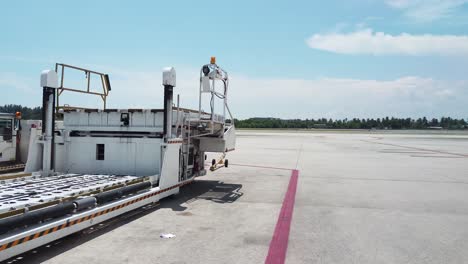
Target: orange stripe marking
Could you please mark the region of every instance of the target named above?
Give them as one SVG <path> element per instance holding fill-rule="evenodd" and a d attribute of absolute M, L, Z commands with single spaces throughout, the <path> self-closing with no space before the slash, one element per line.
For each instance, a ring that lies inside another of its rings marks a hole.
<path fill-rule="evenodd" d="M 19 242 L 19 240 L 15 240 L 10 247 L 10 248 L 17 245 Z"/>
<path fill-rule="evenodd" d="M 6 248 L 8 243 L 5 244 L 1 246 L 3 247 L 0 247 L 0 251 L 2 251 Z"/>

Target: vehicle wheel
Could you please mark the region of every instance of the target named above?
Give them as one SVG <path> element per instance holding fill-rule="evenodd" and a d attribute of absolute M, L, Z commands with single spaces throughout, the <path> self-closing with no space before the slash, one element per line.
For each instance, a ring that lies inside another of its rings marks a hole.
<path fill-rule="evenodd" d="M 216 160 L 214 159 L 212 159 L 212 165 L 213 167 L 216 163 Z"/>
<path fill-rule="evenodd" d="M 205 153 L 204 157 L 206 161 L 207 159 L 207 155 Z"/>
<path fill-rule="evenodd" d="M 228 160 L 226 159 L 224 163 L 224 165 L 227 169 L 228 165 Z"/>

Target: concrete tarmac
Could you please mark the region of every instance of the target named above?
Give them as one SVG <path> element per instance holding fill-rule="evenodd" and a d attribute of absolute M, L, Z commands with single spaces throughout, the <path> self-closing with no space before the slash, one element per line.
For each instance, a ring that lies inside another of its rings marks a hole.
<path fill-rule="evenodd" d="M 20 256 L 11 263 L 178 263 L 264 263 L 291 175 L 291 169 L 300 171 L 285 263 L 468 263 L 468 135 L 436 133 L 427 134 L 413 133 L 349 132 L 239 131 L 236 151 L 228 154 L 229 166 L 197 179 L 195 183 L 181 189 L 181 194 L 162 200 L 159 205 L 138 210 L 105 224 L 68 237 Z M 176 234 L 176 238 L 160 239 L 160 233 Z"/>

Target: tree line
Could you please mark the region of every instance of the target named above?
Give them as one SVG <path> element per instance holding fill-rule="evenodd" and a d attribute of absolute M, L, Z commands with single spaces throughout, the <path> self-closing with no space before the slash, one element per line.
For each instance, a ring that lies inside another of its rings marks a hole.
<path fill-rule="evenodd" d="M 235 125 L 239 128 L 283 128 L 306 129 L 316 128 L 337 129 L 468 129 L 468 120 L 448 117 L 436 118 L 429 119 L 425 117 L 415 119 L 411 118 L 405 118 L 385 117 L 383 118 L 361 119 L 357 118 L 349 119 L 328 119 L 324 118 L 316 119 L 290 119 L 268 118 L 252 118 L 241 120 L 235 119 Z M 34 107 L 32 108 L 24 106 L 12 104 L 0 106 L 0 113 L 9 113 L 22 112 L 22 119 L 41 119 L 41 107 Z"/>
<path fill-rule="evenodd" d="M 284 128 L 307 129 L 317 128 L 336 129 L 468 129 L 468 119 L 457 119 L 449 117 L 443 117 L 439 119 L 435 118 L 429 119 L 425 117 L 415 119 L 411 118 L 405 118 L 386 117 L 382 118 L 362 119 L 357 118 L 349 119 L 328 119 L 324 118 L 316 119 L 289 119 L 267 118 L 251 118 L 243 120 L 235 120 L 236 127 L 241 128 Z"/>
<path fill-rule="evenodd" d="M 31 119 L 38 120 L 42 118 L 42 108 L 40 107 L 34 107 L 32 108 L 24 106 L 12 104 L 6 104 L 8 105 L 0 106 L 0 113 L 12 113 L 21 112 L 22 116 L 22 119 Z"/>

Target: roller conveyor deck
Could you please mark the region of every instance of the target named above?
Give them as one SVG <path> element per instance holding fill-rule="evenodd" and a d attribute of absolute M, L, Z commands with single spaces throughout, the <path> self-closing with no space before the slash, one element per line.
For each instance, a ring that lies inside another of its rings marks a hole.
<path fill-rule="evenodd" d="M 0 184 L 0 214 L 24 208 L 38 206 L 52 202 L 87 194 L 101 192 L 117 186 L 122 186 L 130 182 L 135 181 L 142 178 L 131 176 L 101 175 L 64 174 L 61 175 L 45 177 L 33 176 L 16 179 L 12 181 L 5 181 Z"/>

